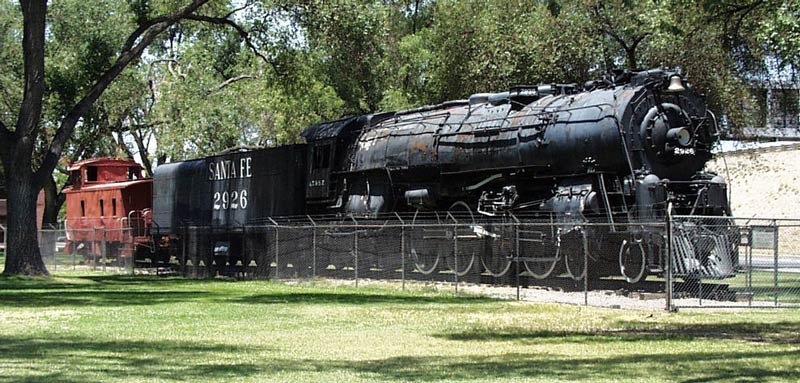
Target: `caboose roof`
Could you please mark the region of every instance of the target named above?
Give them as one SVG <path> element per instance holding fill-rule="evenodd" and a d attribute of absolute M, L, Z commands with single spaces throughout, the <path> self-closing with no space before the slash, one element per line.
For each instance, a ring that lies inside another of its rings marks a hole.
<path fill-rule="evenodd" d="M 73 189 L 71 186 L 66 188 L 64 191 L 66 193 L 70 193 L 92 191 L 108 190 L 117 189 L 123 189 L 140 184 L 152 183 L 152 179 L 146 179 L 136 180 L 113 182 L 94 184 L 87 184 L 83 186 L 79 189 Z"/>
<path fill-rule="evenodd" d="M 70 171 L 78 170 L 85 166 L 89 165 L 101 167 L 110 166 L 108 167 L 123 166 L 132 166 L 141 167 L 139 164 L 132 160 L 126 159 L 120 159 L 109 157 L 102 157 L 98 158 L 93 158 L 80 161 L 73 163 L 69 168 Z"/>

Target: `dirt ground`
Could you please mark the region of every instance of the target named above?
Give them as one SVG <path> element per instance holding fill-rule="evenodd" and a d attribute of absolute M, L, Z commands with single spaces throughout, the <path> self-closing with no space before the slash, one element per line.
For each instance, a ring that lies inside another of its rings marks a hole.
<path fill-rule="evenodd" d="M 726 154 L 724 162 L 720 155 L 713 161 L 709 163 L 709 170 L 717 172 L 728 180 L 731 191 L 732 208 L 734 216 L 744 218 L 756 217 L 775 218 L 800 218 L 800 211 L 798 207 L 800 188 L 800 150 L 770 152 Z"/>

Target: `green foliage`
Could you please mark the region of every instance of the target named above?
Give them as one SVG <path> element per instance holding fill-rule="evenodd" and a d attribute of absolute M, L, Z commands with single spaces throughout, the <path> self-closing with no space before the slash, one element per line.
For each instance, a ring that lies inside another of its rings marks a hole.
<path fill-rule="evenodd" d="M 791 67 L 796 68 L 800 67 L 800 4 L 797 0 L 782 1 L 775 7 L 775 11 L 770 13 L 769 17 L 765 19 L 761 22 L 758 38 L 779 61 L 780 69 L 787 67 Z"/>
<path fill-rule="evenodd" d="M 213 1 L 199 13 L 235 21 L 250 40 L 230 26 L 186 20 L 170 29 L 149 48 L 142 61 L 128 68 L 95 104 L 79 126 L 65 154 L 73 160 L 95 155 L 128 155 L 157 147 L 159 157 L 178 159 L 206 155 L 237 145 L 274 145 L 300 141 L 298 133 L 311 124 L 349 114 L 401 109 L 467 97 L 472 93 L 504 90 L 514 85 L 547 82 L 580 83 L 613 68 L 681 67 L 699 90 L 707 94 L 713 109 L 727 113 L 736 125 L 751 125 L 763 121 L 748 90 L 751 80 L 769 75 L 769 63 L 775 62 L 777 70 L 794 73 L 800 50 L 797 1 L 667 1 L 627 0 L 601 1 L 442 0 L 372 1 L 270 0 L 224 1 Z M 66 0 L 52 3 L 49 10 L 45 119 L 39 140 L 47 143 L 68 107 L 75 104 L 103 71 L 109 68 L 128 34 L 147 20 L 178 9 L 182 2 L 143 0 L 81 2 Z M 12 126 L 22 97 L 21 14 L 17 2 L 1 2 L 0 11 L 0 120 Z M 135 146 L 130 135 L 141 137 L 144 148 Z"/>
<path fill-rule="evenodd" d="M 18 106 L 22 102 L 22 83 L 18 80 L 22 77 L 23 69 L 21 39 L 21 35 L 17 32 L 21 30 L 21 21 L 19 5 L 5 1 L 0 3 L 0 120 L 7 126 L 14 125 Z"/>

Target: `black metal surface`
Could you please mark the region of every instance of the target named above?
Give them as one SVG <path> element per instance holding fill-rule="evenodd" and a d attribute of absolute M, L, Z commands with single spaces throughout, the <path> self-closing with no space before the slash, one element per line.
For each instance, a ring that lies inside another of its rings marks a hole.
<path fill-rule="evenodd" d="M 154 197 L 153 202 L 154 216 L 153 235 L 180 234 L 183 227 L 194 226 L 208 227 L 217 232 L 242 231 L 242 226 L 269 223 L 268 217 L 298 214 L 304 210 L 306 158 L 306 145 L 293 145 L 234 153 L 163 165 L 157 168 L 154 175 Z"/>
<path fill-rule="evenodd" d="M 466 217 L 483 214 L 500 220 L 521 217 L 545 218 L 559 222 L 566 234 L 572 225 L 587 222 L 610 224 L 605 230 L 589 230 L 588 246 L 603 249 L 601 276 L 619 274 L 616 249 L 628 241 L 644 241 L 648 273 L 663 269 L 664 235 L 637 223 L 663 222 L 667 203 L 673 203 L 678 214 L 701 214 L 721 216 L 730 214 L 724 179 L 702 171 L 711 154 L 716 126 L 703 101 L 679 75 L 659 69 L 635 73 L 618 73 L 615 78 L 588 83 L 582 92 L 573 83 L 516 87 L 507 92 L 473 95 L 469 101 L 456 101 L 404 111 L 350 117 L 314 125 L 301 134 L 309 144 L 235 153 L 161 166 L 154 177 L 154 233 L 178 235 L 181 227 L 202 226 L 217 236 L 202 241 L 227 241 L 231 253 L 243 253 L 239 244 L 255 239 L 243 234 L 243 226 L 270 223 L 274 217 L 313 214 L 352 215 L 375 218 L 382 213 L 407 212 L 428 209 L 447 213 L 456 205 Z M 508 240 L 508 233 L 494 232 L 489 223 L 487 235 Z M 247 207 L 241 206 L 243 190 L 246 194 Z M 207 253 L 215 246 L 206 244 L 202 252 Z M 687 245 L 689 257 L 697 250 Z"/>
<path fill-rule="evenodd" d="M 393 193 L 402 197 L 406 190 L 423 188 L 442 189 L 438 209 L 445 209 L 454 201 L 463 200 L 475 209 L 481 191 L 496 191 L 512 184 L 520 190 L 521 202 L 550 198 L 554 187 L 577 176 L 589 174 L 604 174 L 612 188 L 616 179 L 627 177 L 642 178 L 652 173 L 658 180 L 693 181 L 710 157 L 710 149 L 715 137 L 703 100 L 689 88 L 679 93 L 669 93 L 666 87 L 674 73 L 652 70 L 635 74 L 621 74 L 616 84 L 596 83 L 591 89 L 579 92 L 574 85 L 529 86 L 502 93 L 474 95 L 469 102 L 453 102 L 407 111 L 360 116 L 316 125 L 303 134 L 311 142 L 337 136 L 337 145 L 345 145 L 337 153 L 331 169 L 341 186 L 331 193 L 341 195 L 345 201 L 356 193 L 343 185 L 365 179 L 375 185 L 374 174 L 388 174 Z M 495 174 L 502 176 L 478 189 L 467 190 L 469 186 Z M 693 139 L 678 146 L 676 137 L 690 131 Z M 411 209 L 406 204 L 387 206 L 385 211 Z M 364 213 L 337 206 L 332 212 Z M 605 210 L 613 210 L 619 206 L 610 206 Z"/>

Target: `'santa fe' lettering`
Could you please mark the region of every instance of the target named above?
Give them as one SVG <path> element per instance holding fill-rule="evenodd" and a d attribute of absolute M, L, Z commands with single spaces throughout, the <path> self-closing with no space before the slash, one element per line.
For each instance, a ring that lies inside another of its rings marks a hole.
<path fill-rule="evenodd" d="M 237 160 L 223 160 L 209 163 L 209 180 L 223 180 L 239 178 L 252 178 L 251 161 L 251 156 Z"/>

